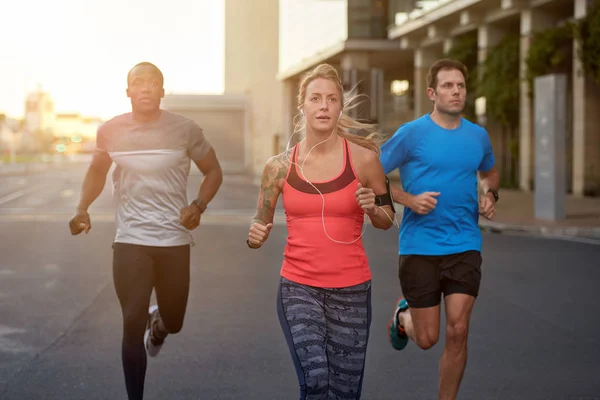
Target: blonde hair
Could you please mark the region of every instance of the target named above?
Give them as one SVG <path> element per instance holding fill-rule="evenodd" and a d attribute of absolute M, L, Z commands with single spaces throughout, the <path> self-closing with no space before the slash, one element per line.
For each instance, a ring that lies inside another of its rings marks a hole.
<path fill-rule="evenodd" d="M 306 73 L 301 80 L 297 97 L 297 109 L 301 110 L 304 104 L 307 86 L 313 81 L 320 78 L 331 80 L 335 83 L 340 92 L 342 108 L 342 116 L 338 119 L 337 126 L 337 134 L 351 142 L 380 154 L 379 144 L 380 136 L 376 129 L 377 125 L 373 124 L 362 123 L 345 114 L 345 111 L 355 108 L 361 103 L 355 102 L 363 95 L 357 95 L 354 89 L 348 93 L 344 93 L 343 86 L 336 69 L 328 64 L 320 64 L 312 70 Z M 294 134 L 304 132 L 306 128 L 306 123 L 305 119 L 301 114 L 297 114 L 294 118 Z M 350 130 L 367 132 L 368 136 L 361 136 L 349 132 Z"/>

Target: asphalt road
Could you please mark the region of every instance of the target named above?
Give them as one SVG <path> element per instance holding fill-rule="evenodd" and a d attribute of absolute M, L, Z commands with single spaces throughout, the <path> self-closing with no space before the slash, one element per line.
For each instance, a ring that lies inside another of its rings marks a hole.
<path fill-rule="evenodd" d="M 0 177 L 0 400 L 126 399 L 120 359 L 121 317 L 111 278 L 111 244 L 114 228 L 109 181 L 102 195 L 91 209 L 93 229 L 90 234 L 72 238 L 66 226 L 76 204 L 85 165 L 73 164 L 30 175 Z M 600 299 L 596 292 L 600 283 L 600 246 L 539 238 L 485 234 L 482 290 L 474 311 L 469 342 L 469 360 L 459 399 L 587 400 L 600 399 Z M 227 176 L 223 187 L 194 235 L 197 245 L 192 248 L 192 281 L 189 307 L 182 333 L 169 337 L 158 359 L 149 359 L 145 399 L 259 399 L 263 400 L 296 399 L 298 395 L 295 372 L 278 323 L 275 305 L 278 276 L 286 232 L 282 213 L 267 244 L 259 251 L 249 251 L 244 242 L 258 189 L 244 176 Z M 422 352 L 412 343 L 403 352 L 395 352 L 387 342 L 386 325 L 400 292 L 397 277 L 397 228 L 383 233 L 368 225 L 364 240 L 373 270 L 373 319 L 362 399 L 437 399 L 437 362 L 442 351 L 443 333 L 438 346 Z M 200 177 L 195 170 L 190 179 L 190 200 L 197 189 Z"/>

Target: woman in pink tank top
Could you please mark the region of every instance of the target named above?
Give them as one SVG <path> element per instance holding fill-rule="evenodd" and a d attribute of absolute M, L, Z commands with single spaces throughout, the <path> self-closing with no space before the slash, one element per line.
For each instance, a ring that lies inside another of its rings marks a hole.
<path fill-rule="evenodd" d="M 296 133 L 304 132 L 306 137 L 290 150 L 269 159 L 263 171 L 257 214 L 252 222 L 247 241 L 249 248 L 260 249 L 272 230 L 275 207 L 281 193 L 286 216 L 287 236 L 277 301 L 279 320 L 297 372 L 300 389 L 300 399 L 360 398 L 371 319 L 371 271 L 362 241 L 364 214 L 368 215 L 374 227 L 388 230 L 394 223 L 394 211 L 385 175 L 378 157 L 379 149 L 372 134 L 367 137 L 350 134 L 350 129 L 374 133 L 374 126 L 361 123 L 344 114 L 344 92 L 338 73 L 332 66 L 321 64 L 305 75 L 299 87 Z"/>

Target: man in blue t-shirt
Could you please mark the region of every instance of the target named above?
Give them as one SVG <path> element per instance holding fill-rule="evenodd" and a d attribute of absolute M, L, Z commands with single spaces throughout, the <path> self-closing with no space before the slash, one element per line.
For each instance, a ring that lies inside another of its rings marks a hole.
<path fill-rule="evenodd" d="M 439 339 L 441 297 L 444 296 L 446 315 L 446 342 L 440 362 L 439 399 L 456 399 L 467 360 L 467 340 L 470 316 L 479 290 L 481 275 L 481 232 L 478 226 L 479 215 L 491 220 L 495 215 L 495 204 L 498 200 L 499 178 L 489 137 L 485 129 L 462 118 L 466 95 L 466 67 L 459 62 L 445 59 L 435 62 L 429 71 L 427 95 L 434 105 L 434 111 L 404 125 L 381 147 L 381 160 L 386 174 L 399 168 L 403 189 L 390 187 L 394 200 L 405 206 L 399 237 L 399 276 L 403 297 L 399 301 L 389 327 L 390 342 L 396 350 L 404 349 L 410 337 L 421 349 L 430 349 Z M 478 195 L 478 172 L 482 195 Z"/>

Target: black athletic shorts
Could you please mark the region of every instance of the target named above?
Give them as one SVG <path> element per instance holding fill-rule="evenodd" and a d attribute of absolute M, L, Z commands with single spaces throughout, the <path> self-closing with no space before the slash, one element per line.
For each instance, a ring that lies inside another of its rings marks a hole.
<path fill-rule="evenodd" d="M 470 295 L 474 297 L 478 296 L 481 278 L 481 267 L 482 259 L 480 251 L 467 251 L 461 253 L 439 256 L 409 255 L 400 255 L 399 260 L 399 278 L 403 294 L 410 308 L 424 308 L 440 305 L 442 293 L 445 296 L 458 293 Z"/>

